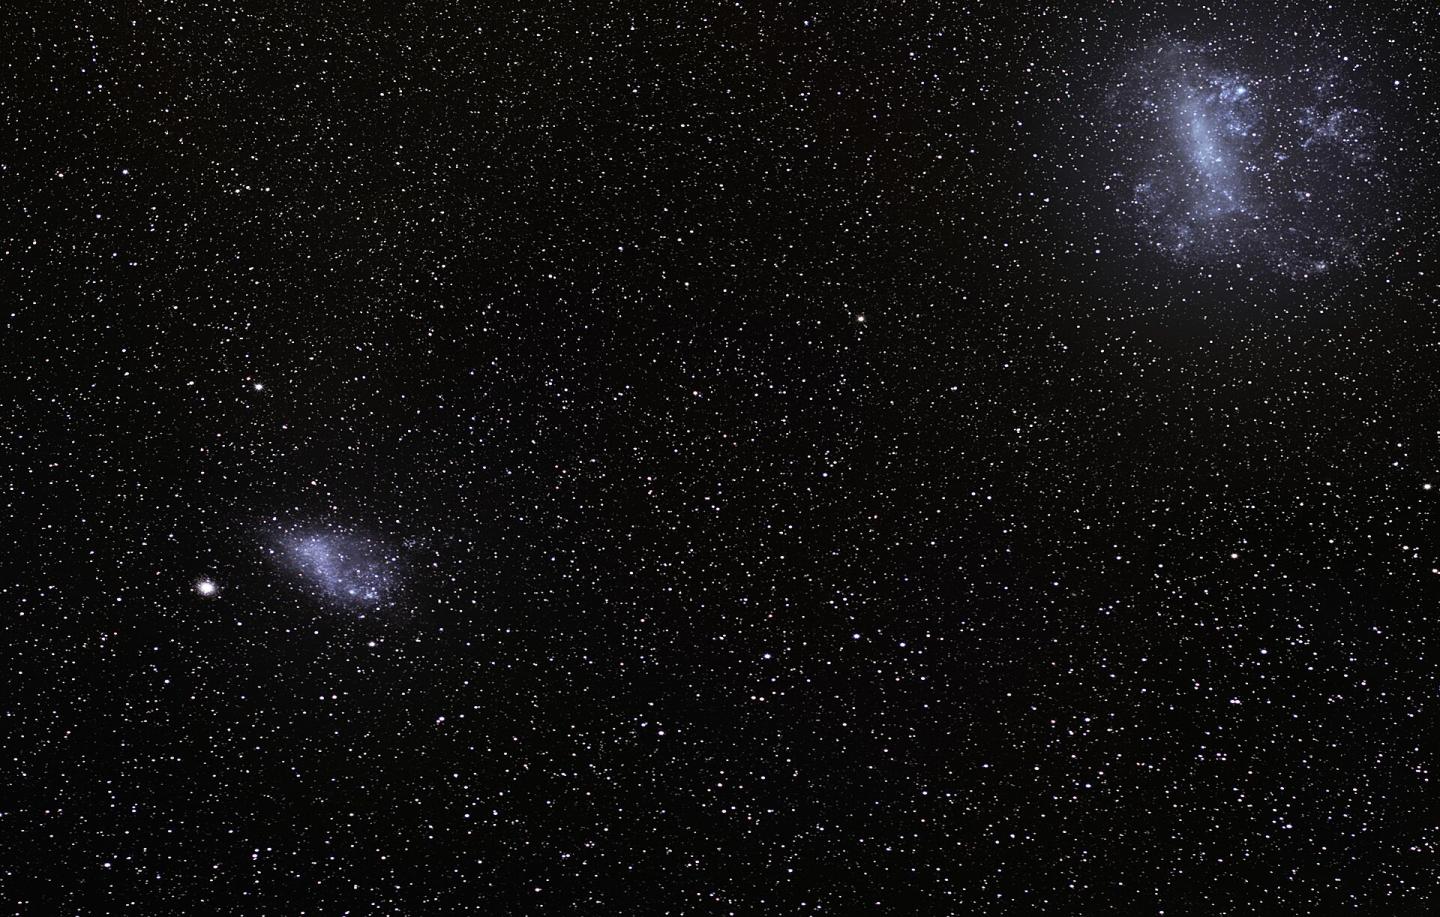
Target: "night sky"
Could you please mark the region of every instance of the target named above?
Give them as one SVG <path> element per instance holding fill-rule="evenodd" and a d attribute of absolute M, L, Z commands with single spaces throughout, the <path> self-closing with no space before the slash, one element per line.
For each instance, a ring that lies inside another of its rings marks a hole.
<path fill-rule="evenodd" d="M 0 286 L 6 397 L 0 415 L 0 528 L 10 540 L 0 584 L 0 909 L 13 914 L 484 915 L 1430 915 L 1440 906 L 1436 625 L 1440 580 L 1440 336 L 1436 179 L 1440 10 L 1433 4 L 1228 3 L 549 4 L 121 2 L 0 11 Z"/>

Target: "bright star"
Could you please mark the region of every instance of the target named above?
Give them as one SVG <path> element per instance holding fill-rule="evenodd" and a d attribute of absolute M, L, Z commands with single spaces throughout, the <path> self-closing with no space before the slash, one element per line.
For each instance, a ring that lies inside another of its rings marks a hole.
<path fill-rule="evenodd" d="M 198 594 L 204 597 L 211 597 L 217 594 L 218 590 L 218 586 L 212 579 L 205 578 L 198 581 L 195 585 L 195 589 Z"/>

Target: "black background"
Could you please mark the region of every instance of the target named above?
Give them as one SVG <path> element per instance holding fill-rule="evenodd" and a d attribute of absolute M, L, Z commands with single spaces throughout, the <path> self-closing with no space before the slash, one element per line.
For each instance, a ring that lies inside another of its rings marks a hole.
<path fill-rule="evenodd" d="M 0 13 L 0 198 L 3 202 L 4 526 L 12 542 L 4 593 L 0 895 L 13 913 L 484 914 L 1431 914 L 1436 883 L 1434 626 L 1437 451 L 1433 6 L 1006 4 L 531 5 L 114 4 Z M 1107 194 L 1087 116 L 1128 51 L 1157 36 L 1257 42 L 1291 31 L 1349 54 L 1391 92 L 1383 116 L 1406 200 L 1402 227 L 1379 233 L 1356 267 L 1304 282 L 1244 269 L 1197 270 L 1142 255 Z M 266 557 L 267 538 L 287 525 L 337 525 L 401 549 L 407 560 L 395 601 L 365 612 L 327 606 Z"/>

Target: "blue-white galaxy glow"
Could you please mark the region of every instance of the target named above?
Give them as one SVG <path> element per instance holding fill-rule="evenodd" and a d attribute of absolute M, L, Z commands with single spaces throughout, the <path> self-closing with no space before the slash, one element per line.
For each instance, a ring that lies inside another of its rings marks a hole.
<path fill-rule="evenodd" d="M 1384 206 L 1393 182 L 1378 148 L 1383 126 L 1363 89 L 1367 81 L 1341 56 L 1308 63 L 1255 60 L 1241 67 L 1224 48 L 1164 41 L 1134 56 L 1111 88 L 1106 105 L 1108 141 L 1121 154 L 1108 184 L 1119 208 L 1139 231 L 1143 245 L 1178 262 L 1201 266 L 1229 263 L 1299 277 L 1324 273 L 1357 259 L 1365 243 L 1395 223 L 1396 214 Z"/>
<path fill-rule="evenodd" d="M 377 540 L 329 528 L 305 528 L 284 532 L 276 538 L 270 551 L 283 568 L 294 574 L 302 587 L 332 603 L 347 605 L 374 606 L 384 603 L 394 590 L 400 558 L 397 553 Z"/>

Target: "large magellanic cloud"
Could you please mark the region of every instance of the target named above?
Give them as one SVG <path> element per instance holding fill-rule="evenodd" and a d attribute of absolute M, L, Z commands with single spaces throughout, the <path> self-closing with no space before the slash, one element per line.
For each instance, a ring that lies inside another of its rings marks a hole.
<path fill-rule="evenodd" d="M 1230 263 L 1301 277 L 1323 274 L 1358 261 L 1370 240 L 1396 223 L 1394 166 L 1385 152 L 1388 126 L 1376 103 L 1379 80 L 1338 54 L 1280 52 L 1267 56 L 1245 55 L 1223 45 L 1161 40 L 1134 53 L 1107 90 L 1100 138 L 1115 153 L 1108 183 L 1116 206 L 1138 233 L 1142 244 L 1174 261 L 1195 266 Z"/>

